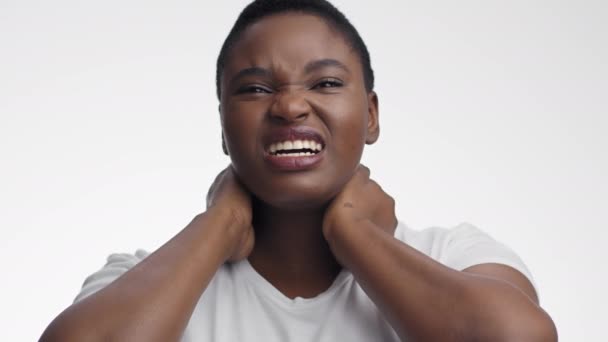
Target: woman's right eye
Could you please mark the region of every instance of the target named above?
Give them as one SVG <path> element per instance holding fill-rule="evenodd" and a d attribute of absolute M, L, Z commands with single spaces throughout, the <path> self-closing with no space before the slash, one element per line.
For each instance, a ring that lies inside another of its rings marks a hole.
<path fill-rule="evenodd" d="M 272 92 L 268 89 L 264 87 L 255 85 L 248 85 L 250 86 L 245 86 L 239 89 L 238 92 L 240 94 L 264 94 Z"/>

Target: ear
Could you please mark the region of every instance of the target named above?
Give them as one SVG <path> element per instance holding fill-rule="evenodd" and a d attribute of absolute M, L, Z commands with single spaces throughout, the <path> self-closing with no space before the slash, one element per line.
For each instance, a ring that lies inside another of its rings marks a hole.
<path fill-rule="evenodd" d="M 379 116 L 378 97 L 375 92 L 371 91 L 368 95 L 368 120 L 367 131 L 366 144 L 370 145 L 376 142 L 379 136 Z"/>
<path fill-rule="evenodd" d="M 223 121 L 221 115 L 221 104 L 219 104 L 218 107 L 218 111 L 220 115 L 220 119 L 222 132 L 221 137 L 222 145 L 222 149 L 225 155 L 229 156 L 229 153 L 226 146 L 223 130 Z"/>

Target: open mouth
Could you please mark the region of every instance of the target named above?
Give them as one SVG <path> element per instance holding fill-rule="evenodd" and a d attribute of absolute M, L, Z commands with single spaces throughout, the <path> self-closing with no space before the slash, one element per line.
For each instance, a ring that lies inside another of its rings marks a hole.
<path fill-rule="evenodd" d="M 306 171 L 311 170 L 319 166 L 324 159 L 326 144 L 321 134 L 312 127 L 300 126 L 295 127 L 281 127 L 275 128 L 264 137 L 265 146 L 264 151 L 264 160 L 274 169 L 280 171 Z"/>
<path fill-rule="evenodd" d="M 280 142 L 272 143 L 268 148 L 268 154 L 279 157 L 287 157 L 310 156 L 315 155 L 319 153 L 323 150 L 323 145 L 319 142 L 310 139 L 308 140 L 288 140 Z"/>

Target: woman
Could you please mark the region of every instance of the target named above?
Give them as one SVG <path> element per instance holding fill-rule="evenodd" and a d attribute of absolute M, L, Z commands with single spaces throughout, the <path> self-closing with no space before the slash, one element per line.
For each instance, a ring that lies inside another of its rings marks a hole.
<path fill-rule="evenodd" d="M 42 336 L 41 341 L 273 341 L 464 341 L 556 341 L 555 327 L 549 316 L 541 309 L 529 273 L 516 254 L 466 223 L 453 229 L 411 230 L 396 220 L 393 200 L 370 177 L 370 171 L 359 163 L 365 144 L 373 144 L 379 136 L 378 103 L 368 51 L 355 29 L 338 10 L 324 0 L 256 0 L 243 11 L 226 40 L 218 58 L 217 83 L 225 153 L 230 156 L 232 164 L 219 174 L 208 193 L 207 210 L 194 218 L 188 226 L 152 254 L 140 250 L 133 254 L 111 254 L 105 267 L 88 278 L 74 303 L 55 319 Z"/>

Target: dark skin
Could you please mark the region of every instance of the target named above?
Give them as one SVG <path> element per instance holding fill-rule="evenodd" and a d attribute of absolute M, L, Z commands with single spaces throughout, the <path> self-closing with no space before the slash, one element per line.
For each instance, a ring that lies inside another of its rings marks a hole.
<path fill-rule="evenodd" d="M 403 339 L 425 340 L 485 340 L 552 341 L 557 339 L 554 323 L 539 306 L 535 291 L 525 276 L 508 266 L 493 264 L 476 265 L 460 272 L 449 269 L 392 237 L 397 223 L 394 212 L 394 202 L 369 175 L 369 170 L 359 163 L 364 144 L 374 143 L 379 135 L 377 94 L 365 90 L 360 60 L 341 35 L 318 17 L 300 14 L 285 14 L 266 18 L 251 26 L 235 46 L 222 79 L 221 113 L 226 147 L 232 158 L 231 170 L 254 196 L 254 214 L 248 206 L 241 207 L 245 217 L 253 214 L 256 241 L 250 240 L 247 246 L 252 248 L 249 259 L 253 267 L 288 297 L 313 297 L 328 288 L 342 266 L 347 267 Z M 327 158 L 316 169 L 293 173 L 272 171 L 262 162 L 263 134 L 276 125 L 307 125 L 322 131 L 327 143 Z M 309 67 L 322 59 L 339 62 L 317 68 Z M 489 306 L 485 310 L 478 310 L 479 302 Z"/>
<path fill-rule="evenodd" d="M 359 59 L 340 34 L 315 15 L 286 14 L 267 17 L 248 28 L 232 49 L 222 79 L 221 115 L 224 143 L 233 163 L 219 174 L 209 191 L 206 211 L 198 215 L 178 234 L 106 287 L 67 308 L 46 329 L 39 341 L 179 341 L 199 299 L 216 272 L 223 264 L 248 258 L 254 268 L 287 297 L 314 297 L 329 287 L 342 267 L 347 268 L 403 340 L 424 341 L 557 341 L 557 335 L 552 320 L 539 306 L 533 287 L 524 275 L 507 266 L 494 264 L 476 265 L 461 272 L 445 267 L 393 237 L 396 222 L 393 199 L 370 177 L 369 169 L 359 164 L 364 145 L 376 142 L 379 132 L 377 95 L 365 89 Z M 277 171 L 264 163 L 265 136 L 274 129 L 286 126 L 307 126 L 319 132 L 325 143 L 323 160 L 313 168 L 298 172 Z"/>
<path fill-rule="evenodd" d="M 221 114 L 226 146 L 240 180 L 254 195 L 255 245 L 249 259 L 255 269 L 289 297 L 313 297 L 329 287 L 340 270 L 340 266 L 331 252 L 321 229 L 328 204 L 355 174 L 365 143 L 373 143 L 378 137 L 378 115 L 376 94 L 365 91 L 359 59 L 344 42 L 340 34 L 328 31 L 328 27 L 316 17 L 302 17 L 306 20 L 289 20 L 289 16 L 278 16 L 252 25 L 233 48 L 222 79 Z M 264 151 L 263 135 L 278 126 L 309 126 L 321 133 L 325 141 L 325 160 L 314 169 L 301 172 L 283 172 L 274 170 L 259 157 Z M 259 72 L 240 77 L 239 73 L 259 67 Z M 341 64 L 320 64 L 315 67 L 314 62 L 334 60 Z M 278 24 L 282 30 L 275 30 Z"/>

